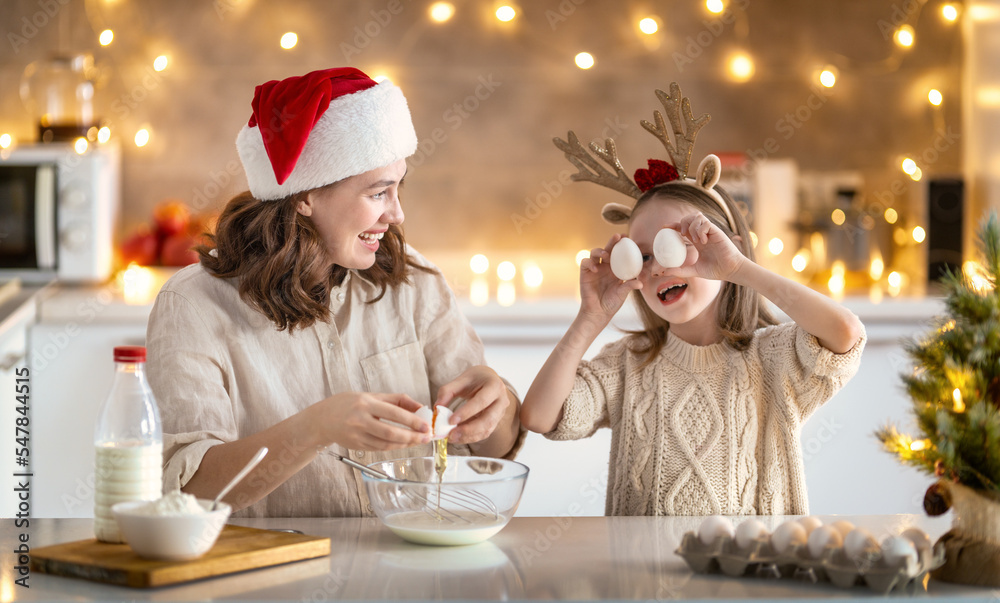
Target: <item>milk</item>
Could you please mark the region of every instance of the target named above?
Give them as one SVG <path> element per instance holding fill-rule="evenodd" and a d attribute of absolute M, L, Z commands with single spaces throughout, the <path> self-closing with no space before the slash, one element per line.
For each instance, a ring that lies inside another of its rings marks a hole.
<path fill-rule="evenodd" d="M 142 500 L 152 501 L 160 498 L 162 491 L 162 444 L 144 445 L 136 443 L 132 445 L 96 445 L 94 528 L 97 539 L 106 542 L 123 542 L 110 507 L 119 502 Z"/>
<path fill-rule="evenodd" d="M 501 530 L 508 520 L 503 517 L 484 516 L 474 511 L 444 511 L 449 514 L 447 518 L 440 519 L 424 511 L 414 511 L 399 513 L 384 518 L 385 525 L 396 534 L 408 541 L 423 544 L 444 546 L 473 544 L 484 541 Z"/>

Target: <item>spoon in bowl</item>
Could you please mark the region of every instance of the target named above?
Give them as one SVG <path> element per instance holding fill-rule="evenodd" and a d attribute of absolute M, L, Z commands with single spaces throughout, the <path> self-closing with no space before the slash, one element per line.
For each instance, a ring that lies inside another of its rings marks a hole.
<path fill-rule="evenodd" d="M 212 502 L 210 509 L 212 511 L 216 510 L 218 504 L 223 497 L 238 483 L 265 457 L 268 452 L 268 447 L 262 447 L 254 456 L 226 485 L 219 493 Z"/>

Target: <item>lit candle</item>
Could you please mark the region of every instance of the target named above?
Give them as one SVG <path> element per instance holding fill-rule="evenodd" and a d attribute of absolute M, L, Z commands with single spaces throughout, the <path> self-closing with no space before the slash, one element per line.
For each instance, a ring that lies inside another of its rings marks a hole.
<path fill-rule="evenodd" d="M 954 403 L 953 407 L 953 411 L 957 413 L 961 413 L 965 411 L 965 405 L 959 388 L 955 388 L 953 391 L 953 399 Z"/>

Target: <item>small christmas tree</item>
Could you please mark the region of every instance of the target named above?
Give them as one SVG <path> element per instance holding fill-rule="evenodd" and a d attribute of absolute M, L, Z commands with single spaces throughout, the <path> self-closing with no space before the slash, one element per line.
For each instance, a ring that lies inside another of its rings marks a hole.
<path fill-rule="evenodd" d="M 981 274 L 969 275 L 962 272 L 947 272 L 943 278 L 947 316 L 937 319 L 933 331 L 905 345 L 906 352 L 915 363 L 915 370 L 902 378 L 913 405 L 913 411 L 922 437 L 917 439 L 899 432 L 890 424 L 875 432 L 886 450 L 896 455 L 901 461 L 934 475 L 995 496 L 1000 495 L 1000 291 L 995 287 L 1000 279 L 1000 225 L 994 212 L 980 225 L 978 245 L 982 261 Z"/>

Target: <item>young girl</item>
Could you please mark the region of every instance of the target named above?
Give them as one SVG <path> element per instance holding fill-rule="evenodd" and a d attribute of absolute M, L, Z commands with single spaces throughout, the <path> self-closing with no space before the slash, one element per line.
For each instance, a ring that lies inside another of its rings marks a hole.
<path fill-rule="evenodd" d="M 535 379 L 522 404 L 522 424 L 554 441 L 587 438 L 602 426 L 613 429 L 606 509 L 608 515 L 808 514 L 800 435 L 801 424 L 852 377 L 859 365 L 866 336 L 861 322 L 849 311 L 823 295 L 756 265 L 747 224 L 729 197 L 717 187 L 700 188 L 684 178 L 652 187 L 639 197 L 628 221 L 629 235 L 642 251 L 643 266 L 639 277 L 624 283 L 610 272 L 610 251 L 622 236 L 617 235 L 581 263 L 581 309 Z M 593 360 L 581 361 L 586 351 L 632 292 L 645 328 L 603 348 Z M 688 256 L 679 268 L 662 268 L 652 256 L 654 236 L 663 228 L 677 229 L 684 239 Z M 776 325 L 761 296 L 778 307 L 794 321 Z"/>

